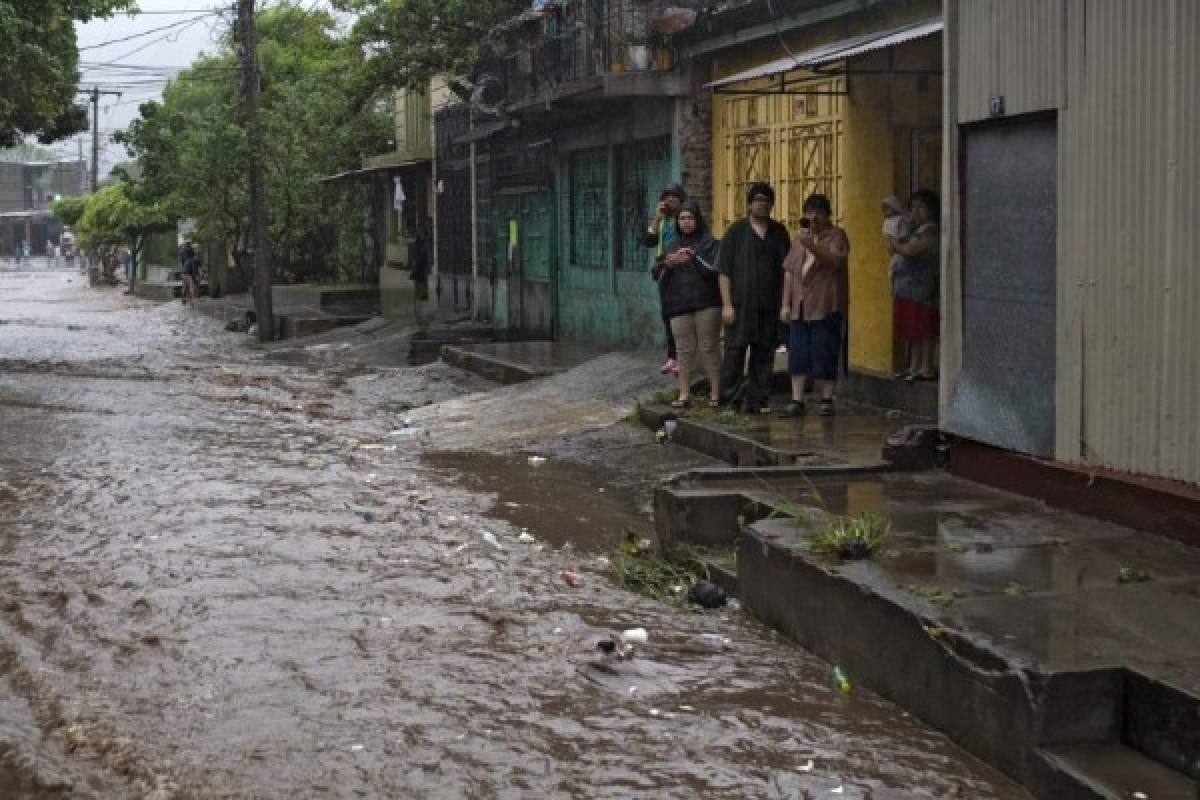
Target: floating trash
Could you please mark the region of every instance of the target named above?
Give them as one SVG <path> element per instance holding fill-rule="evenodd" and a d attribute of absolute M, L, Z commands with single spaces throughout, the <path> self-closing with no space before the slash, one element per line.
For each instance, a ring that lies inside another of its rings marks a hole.
<path fill-rule="evenodd" d="M 644 644 L 648 642 L 648 632 L 643 628 L 639 627 L 625 630 L 620 635 L 620 639 L 626 643 L 635 644 Z"/>
<path fill-rule="evenodd" d="M 528 458 L 528 463 L 532 466 L 539 466 L 545 463 L 547 459 L 544 457 L 535 455 Z"/>
<path fill-rule="evenodd" d="M 851 686 L 845 673 L 839 666 L 833 666 L 833 676 L 835 684 L 843 694 L 848 695 L 851 693 Z"/>

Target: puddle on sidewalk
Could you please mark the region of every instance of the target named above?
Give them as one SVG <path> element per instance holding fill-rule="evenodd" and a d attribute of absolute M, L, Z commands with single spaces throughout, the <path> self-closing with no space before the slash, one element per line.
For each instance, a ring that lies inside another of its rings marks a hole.
<path fill-rule="evenodd" d="M 598 474 L 588 467 L 538 456 L 451 452 L 432 452 L 421 457 L 428 466 L 452 472 L 453 482 L 473 491 L 496 495 L 495 505 L 486 513 L 509 522 L 556 547 L 570 543 L 582 551 L 601 552 L 613 550 L 630 530 L 639 538 L 653 536 L 653 521 L 649 514 L 638 509 L 637 499 L 626 489 L 604 485 Z"/>

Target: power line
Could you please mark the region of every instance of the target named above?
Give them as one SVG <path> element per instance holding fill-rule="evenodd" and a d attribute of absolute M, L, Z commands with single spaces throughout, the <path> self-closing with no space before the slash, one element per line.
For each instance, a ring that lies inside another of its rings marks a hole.
<path fill-rule="evenodd" d="M 76 48 L 80 51 L 92 50 L 123 42 L 129 41 L 173 28 L 190 24 L 205 17 L 220 13 L 217 11 L 210 11 L 196 16 L 190 19 L 177 21 L 172 23 L 127 36 Z"/>

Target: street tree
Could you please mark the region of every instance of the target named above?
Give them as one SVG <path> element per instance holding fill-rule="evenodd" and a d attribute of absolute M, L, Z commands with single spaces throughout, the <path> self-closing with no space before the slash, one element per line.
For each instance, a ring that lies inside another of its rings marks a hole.
<path fill-rule="evenodd" d="M 382 91 L 369 86 L 362 49 L 342 36 L 332 15 L 289 2 L 258 11 L 257 20 L 262 81 L 259 116 L 263 139 L 265 188 L 271 215 L 269 227 L 274 269 L 283 281 L 358 275 L 365 252 L 346 243 L 361 242 L 362 211 L 322 191 L 317 178 L 358 166 L 364 156 L 381 152 L 387 147 L 391 118 L 378 101 Z M 240 77 L 235 39 L 231 34 L 221 41 L 216 53 L 197 59 L 165 87 L 162 101 L 143 104 L 130 128 L 116 136 L 137 159 L 142 170 L 136 189 L 145 199 L 158 202 L 175 217 L 196 219 L 198 240 L 225 243 L 231 250 L 236 268 L 242 270 L 248 219 L 247 143 L 240 116 Z"/>
<path fill-rule="evenodd" d="M 76 224 L 80 245 L 95 252 L 110 251 L 123 244 L 129 246 L 135 268 L 140 262 L 148 237 L 154 234 L 175 230 L 175 223 L 167 210 L 159 203 L 142 201 L 138 196 L 138 188 L 126 180 L 118 181 L 86 196 L 83 211 Z"/>
<path fill-rule="evenodd" d="M 61 197 L 53 201 L 51 208 L 56 218 L 66 227 L 73 229 L 77 227 L 87 206 L 90 195 L 74 195 Z"/>
<path fill-rule="evenodd" d="M 87 129 L 87 115 L 85 107 L 75 102 L 79 59 L 74 24 L 134 7 L 133 0 L 0 0 L 0 75 L 5 76 L 0 83 L 0 146 L 12 145 L 27 135 L 35 135 L 45 144 Z"/>
<path fill-rule="evenodd" d="M 495 26 L 528 8 L 528 0 L 335 0 L 335 7 L 358 14 L 351 35 L 369 55 L 367 66 L 374 81 L 383 86 L 421 88 L 438 75 L 469 75 L 488 55 L 498 39 L 491 34 Z"/>

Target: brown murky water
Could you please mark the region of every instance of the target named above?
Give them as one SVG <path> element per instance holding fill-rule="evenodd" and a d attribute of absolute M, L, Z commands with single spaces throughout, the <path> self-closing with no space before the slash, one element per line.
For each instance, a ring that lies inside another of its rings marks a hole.
<path fill-rule="evenodd" d="M 528 454 L 430 456 L 440 439 L 436 404 L 408 428 L 397 408 L 438 402 L 487 388 L 440 365 L 408 370 L 362 369 L 346 357 L 280 364 L 245 339 L 175 305 L 153 307 L 58 276 L 0 278 L 0 486 L 0 798 L 103 797 L 514 797 L 1019 798 L 1023 793 L 899 710 L 864 691 L 846 697 L 832 689 L 827 666 L 735 612 L 698 614 L 626 594 L 607 583 L 599 550 L 627 525 L 647 524 L 631 487 L 589 483 L 587 465 L 528 462 Z M 614 666 L 598 659 L 593 644 L 608 632 L 637 625 L 651 632 L 641 658 Z M 702 631 L 730 636 L 736 647 L 728 653 L 699 652 L 693 643 Z M 486 418 L 478 426 L 480 451 L 502 438 Z M 568 587 L 557 576 L 565 567 L 580 571 L 581 586 Z M 456 442 L 468 407 L 460 397 L 454 413 Z"/>

